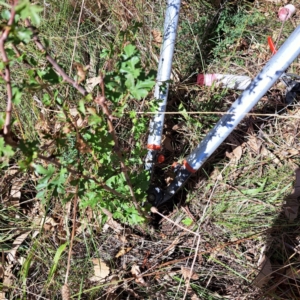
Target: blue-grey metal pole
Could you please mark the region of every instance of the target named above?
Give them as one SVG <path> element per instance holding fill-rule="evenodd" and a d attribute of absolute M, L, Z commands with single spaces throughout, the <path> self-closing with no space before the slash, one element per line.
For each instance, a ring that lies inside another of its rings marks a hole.
<path fill-rule="evenodd" d="M 168 186 L 167 190 L 163 191 L 155 189 L 155 194 L 152 194 L 152 197 L 158 205 L 170 199 L 185 182 L 192 173 L 196 172 L 213 153 L 229 135 L 245 116 L 257 103 L 275 83 L 275 81 L 279 79 L 283 73 L 300 54 L 300 24 L 289 37 L 274 56 L 270 60 L 263 69 L 243 92 L 241 96 L 236 100 L 228 111 L 226 115 L 224 115 L 191 154 L 186 157 L 182 166 L 177 167 L 177 174 L 173 182 Z"/>
<path fill-rule="evenodd" d="M 145 162 L 145 169 L 151 171 L 156 158 L 157 151 L 161 149 L 161 142 L 164 120 L 168 94 L 168 90 L 171 73 L 173 56 L 177 31 L 177 30 L 181 0 L 169 0 L 167 5 L 164 26 L 163 41 L 161 50 L 156 83 L 154 96 L 156 100 L 160 100 L 157 112 L 153 119 L 150 123 L 149 127 L 148 146 L 147 144 L 148 152 Z"/>

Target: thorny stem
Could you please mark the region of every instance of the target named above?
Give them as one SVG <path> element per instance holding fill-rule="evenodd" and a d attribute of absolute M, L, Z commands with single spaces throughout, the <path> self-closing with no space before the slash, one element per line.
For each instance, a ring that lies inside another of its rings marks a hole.
<path fill-rule="evenodd" d="M 43 45 L 40 41 L 36 32 L 36 31 L 27 18 L 25 21 L 26 26 L 32 31 L 33 35 L 33 39 L 36 45 L 39 50 L 45 53 L 45 56 L 47 60 L 53 67 L 63 79 L 76 89 L 84 96 L 88 96 L 88 92 L 74 80 L 69 76 L 66 73 L 58 64 L 47 51 Z"/>
<path fill-rule="evenodd" d="M 127 170 L 126 166 L 123 160 L 122 153 L 121 153 L 119 145 L 118 140 L 112 121 L 114 118 L 110 112 L 108 108 L 107 103 L 105 96 L 104 79 L 102 74 L 100 74 L 100 82 L 99 84 L 101 88 L 102 95 L 95 98 L 95 102 L 99 105 L 101 106 L 103 112 L 106 116 L 107 118 L 107 122 L 110 134 L 111 134 L 114 141 L 114 150 L 116 153 L 120 161 L 121 168 L 126 180 L 126 182 L 129 188 L 133 201 L 133 203 L 135 207 L 141 215 L 144 215 L 139 206 L 136 199 L 130 179 Z"/>
<path fill-rule="evenodd" d="M 19 0 L 15 0 L 13 5 L 11 9 L 11 13 L 10 18 L 7 24 L 4 28 L 2 32 L 2 34 L 0 38 L 0 51 L 2 58 L 3 63 L 4 61 L 5 67 L 5 72 L 3 77 L 6 83 L 7 97 L 6 117 L 3 131 L 4 135 L 9 135 L 10 131 L 11 120 L 12 110 L 12 95 L 11 78 L 9 64 L 9 60 L 4 46 L 7 39 L 11 30 L 14 20 L 16 12 L 15 11 L 15 6 L 17 5 L 18 1 Z"/>
<path fill-rule="evenodd" d="M 200 242 L 200 237 L 197 237 L 197 243 L 195 252 L 191 268 L 190 267 L 190 272 L 187 279 L 185 285 L 186 283 L 186 288 L 185 293 L 183 299 L 184 300 L 185 300 L 186 297 L 189 289 L 190 287 L 190 280 L 193 274 L 194 266 L 198 255 Z"/>

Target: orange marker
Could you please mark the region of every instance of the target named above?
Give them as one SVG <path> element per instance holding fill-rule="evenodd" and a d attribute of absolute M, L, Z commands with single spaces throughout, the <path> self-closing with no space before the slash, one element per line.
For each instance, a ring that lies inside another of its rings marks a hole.
<path fill-rule="evenodd" d="M 271 37 L 269 35 L 268 38 L 267 38 L 270 49 L 273 55 L 274 54 L 277 52 L 277 51 Z"/>

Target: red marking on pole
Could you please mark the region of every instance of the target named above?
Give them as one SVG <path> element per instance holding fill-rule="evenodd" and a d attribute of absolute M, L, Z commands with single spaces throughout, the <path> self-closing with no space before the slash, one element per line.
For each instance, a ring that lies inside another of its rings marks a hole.
<path fill-rule="evenodd" d="M 172 166 L 170 167 L 175 168 L 178 164 L 178 162 L 173 162 Z"/>
<path fill-rule="evenodd" d="M 160 150 L 161 148 L 161 146 L 160 145 L 148 144 L 147 147 L 147 149 L 152 150 Z"/>
<path fill-rule="evenodd" d="M 184 160 L 183 164 L 186 169 L 191 173 L 194 173 L 198 170 L 195 170 L 190 166 L 186 160 Z"/>

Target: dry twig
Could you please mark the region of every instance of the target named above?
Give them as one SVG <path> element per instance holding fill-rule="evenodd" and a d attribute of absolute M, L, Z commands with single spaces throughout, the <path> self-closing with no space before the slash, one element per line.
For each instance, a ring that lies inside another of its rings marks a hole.
<path fill-rule="evenodd" d="M 190 280 L 193 274 L 193 271 L 196 260 L 198 255 L 200 242 L 200 238 L 198 235 L 197 240 L 197 242 L 196 249 L 193 260 L 189 275 L 186 281 L 186 288 L 185 293 L 183 299 L 184 300 L 186 297 L 190 287 Z"/>
<path fill-rule="evenodd" d="M 154 213 L 158 214 L 159 215 L 171 223 L 185 231 L 190 233 L 200 238 L 200 235 L 199 234 L 192 231 L 174 222 L 174 221 L 160 213 L 157 209 L 158 208 L 152 207 L 151 208 L 151 212 Z"/>
<path fill-rule="evenodd" d="M 45 53 L 45 56 L 47 60 L 53 67 L 61 77 L 73 87 L 78 90 L 78 92 L 82 94 L 84 96 L 88 95 L 88 93 L 85 89 L 69 76 L 66 73 L 58 64 L 47 51 L 43 45 L 40 41 L 38 37 L 38 35 L 34 27 L 33 27 L 28 19 L 26 19 L 25 22 L 26 26 L 32 31 L 33 35 L 33 40 L 39 50 Z"/>
<path fill-rule="evenodd" d="M 74 198 L 73 211 L 73 224 L 71 237 L 70 242 L 68 255 L 67 268 L 65 278 L 65 282 L 64 286 L 67 287 L 68 285 L 68 279 L 70 268 L 72 252 L 73 242 L 75 234 L 76 226 L 76 216 L 77 212 L 78 194 L 78 185 L 77 185 L 75 194 Z"/>

